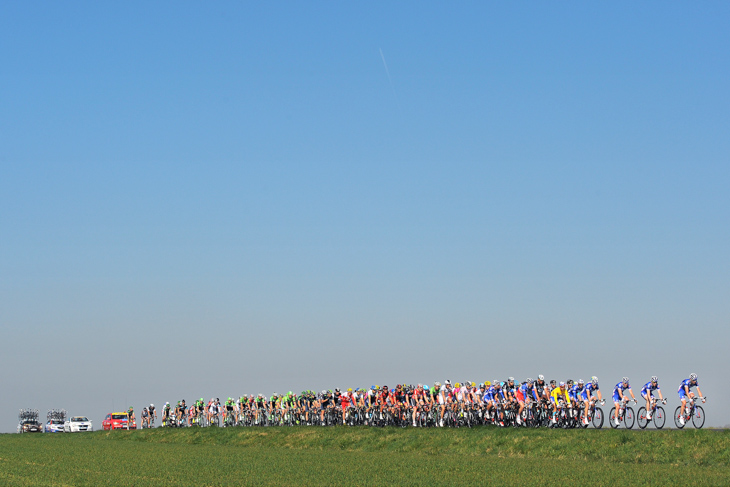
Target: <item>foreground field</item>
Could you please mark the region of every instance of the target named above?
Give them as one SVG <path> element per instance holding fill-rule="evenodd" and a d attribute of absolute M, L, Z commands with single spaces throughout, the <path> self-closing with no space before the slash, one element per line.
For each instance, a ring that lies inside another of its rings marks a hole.
<path fill-rule="evenodd" d="M 730 432 L 706 430 L 694 431 L 526 430 L 485 428 L 436 430 L 352 428 L 303 428 L 230 429 L 196 429 L 99 432 L 69 435 L 0 435 L 0 485 L 274 485 L 291 484 L 318 485 L 459 485 L 492 483 L 535 485 L 590 483 L 599 485 L 620 484 L 721 485 L 730 483 Z"/>

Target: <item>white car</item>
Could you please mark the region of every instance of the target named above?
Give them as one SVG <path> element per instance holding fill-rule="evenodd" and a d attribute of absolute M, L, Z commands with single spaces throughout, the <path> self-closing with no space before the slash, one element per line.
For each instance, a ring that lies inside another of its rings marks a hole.
<path fill-rule="evenodd" d="M 44 427 L 44 433 L 63 433 L 65 430 L 65 426 L 64 422 L 60 419 L 52 419 L 48 420 Z"/>
<path fill-rule="evenodd" d="M 82 416 L 75 416 L 66 421 L 64 425 L 64 431 L 70 433 L 74 432 L 87 431 L 93 431 L 92 421 L 86 417 Z"/>

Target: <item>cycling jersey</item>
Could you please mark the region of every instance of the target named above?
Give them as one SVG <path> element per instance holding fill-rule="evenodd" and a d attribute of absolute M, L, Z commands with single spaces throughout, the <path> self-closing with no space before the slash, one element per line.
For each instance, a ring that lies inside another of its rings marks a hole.
<path fill-rule="evenodd" d="M 575 384 L 569 389 L 568 393 L 570 398 L 574 401 L 578 401 L 579 400 L 579 396 L 582 391 L 584 387 L 579 385 L 580 384 Z"/>
<path fill-rule="evenodd" d="M 686 398 L 686 395 L 685 386 L 690 392 L 692 387 L 698 387 L 699 384 L 696 380 L 694 384 L 692 384 L 692 379 L 686 379 L 682 381 L 678 390 L 679 398 L 682 399 Z"/>
<path fill-rule="evenodd" d="M 589 382 L 589 383 L 585 385 L 581 393 L 581 399 L 585 401 L 586 401 L 590 398 L 592 390 L 593 391 L 598 391 L 599 389 L 598 383 L 594 386 L 592 382 Z"/>
<path fill-rule="evenodd" d="M 518 392 L 521 393 L 523 400 L 532 395 L 532 397 L 535 401 L 539 400 L 537 394 L 533 386 L 529 385 L 525 382 L 520 385 Z"/>
<path fill-rule="evenodd" d="M 659 388 L 658 381 L 656 385 L 653 385 L 651 381 L 642 386 L 641 393 L 642 396 L 646 396 L 647 394 L 652 395 L 653 390 L 658 390 Z"/>
<path fill-rule="evenodd" d="M 621 397 L 623 396 L 624 391 L 632 389 L 630 385 L 625 386 L 624 387 L 623 382 L 619 382 L 615 387 L 613 393 L 613 402 L 617 402 L 621 401 Z M 618 394 L 620 390 L 621 394 Z"/>
<path fill-rule="evenodd" d="M 568 404 L 570 404 L 570 399 L 568 395 L 567 389 L 561 389 L 559 386 L 552 391 L 551 396 L 551 400 L 557 405 L 560 400 L 564 400 Z"/>

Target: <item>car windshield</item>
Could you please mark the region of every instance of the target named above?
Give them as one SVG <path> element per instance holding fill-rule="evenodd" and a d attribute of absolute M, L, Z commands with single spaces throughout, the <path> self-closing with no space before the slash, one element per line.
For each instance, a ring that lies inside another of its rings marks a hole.
<path fill-rule="evenodd" d="M 117 419 L 115 420 L 123 419 L 127 419 L 127 415 L 125 414 L 113 414 L 112 417 L 112 419 Z"/>
<path fill-rule="evenodd" d="M 85 417 L 74 417 L 70 420 L 73 422 L 86 422 L 89 420 Z"/>
<path fill-rule="evenodd" d="M 63 423 L 63 421 L 61 420 L 51 420 L 50 422 L 51 424 L 55 424 L 62 425 Z"/>
<path fill-rule="evenodd" d="M 27 420 L 23 422 L 23 424 L 36 425 L 40 424 L 35 420 Z"/>

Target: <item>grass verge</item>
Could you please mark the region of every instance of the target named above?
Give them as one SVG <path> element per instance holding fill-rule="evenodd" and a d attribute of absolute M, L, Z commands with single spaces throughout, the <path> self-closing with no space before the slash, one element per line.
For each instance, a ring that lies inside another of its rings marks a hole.
<path fill-rule="evenodd" d="M 730 484 L 730 431 L 705 431 L 540 430 L 480 428 L 455 430 L 448 429 L 300 428 L 249 428 L 122 431 L 66 435 L 0 435 L 0 485 L 279 485 L 283 484 L 312 485 L 457 485 L 493 482 L 509 484 L 544 485 L 589 482 L 600 485 L 619 483 L 631 485 L 659 483 L 713 485 Z"/>

